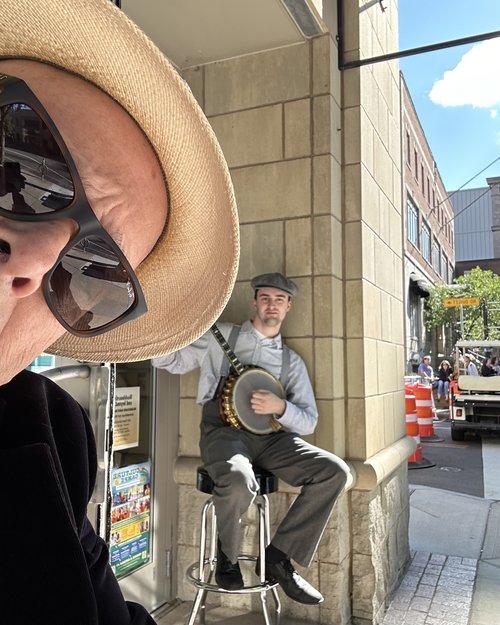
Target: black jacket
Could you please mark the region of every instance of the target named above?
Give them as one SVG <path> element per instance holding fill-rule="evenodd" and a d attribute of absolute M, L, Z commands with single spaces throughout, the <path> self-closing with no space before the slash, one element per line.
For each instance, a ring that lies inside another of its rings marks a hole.
<path fill-rule="evenodd" d="M 108 564 L 108 551 L 104 542 L 97 537 L 86 516 L 86 509 L 93 487 L 96 471 L 96 451 L 91 426 L 82 408 L 61 388 L 42 376 L 23 371 L 9 383 L 0 387 L 0 473 L 3 485 L 2 507 L 0 517 L 1 556 L 0 561 L 0 624 L 5 625 L 154 625 L 154 621 L 142 606 L 124 600 L 117 582 Z"/>

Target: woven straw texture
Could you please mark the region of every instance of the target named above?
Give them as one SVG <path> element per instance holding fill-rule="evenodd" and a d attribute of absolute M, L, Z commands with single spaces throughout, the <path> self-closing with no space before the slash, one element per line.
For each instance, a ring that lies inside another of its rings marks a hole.
<path fill-rule="evenodd" d="M 126 362 L 147 359 L 176 350 L 190 343 L 204 333 L 220 315 L 230 296 L 236 277 L 239 253 L 238 221 L 232 185 L 225 161 L 212 129 L 187 86 L 156 46 L 118 9 L 108 0 L 42 0 L 0 0 L 0 57 L 27 58 L 43 61 L 75 73 L 100 87 L 127 110 L 147 135 L 158 156 L 166 178 L 170 202 L 168 227 L 153 251 L 137 270 L 148 306 L 148 314 L 99 337 L 83 339 L 67 334 L 51 347 L 50 352 L 82 360 Z M 137 210 L 146 211 L 148 207 L 138 204 Z"/>

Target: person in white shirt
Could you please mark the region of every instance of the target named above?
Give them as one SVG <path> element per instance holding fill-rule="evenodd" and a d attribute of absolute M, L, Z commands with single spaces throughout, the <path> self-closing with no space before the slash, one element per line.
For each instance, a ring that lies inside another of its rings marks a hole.
<path fill-rule="evenodd" d="M 252 321 L 247 321 L 240 327 L 226 323 L 216 324 L 242 364 L 262 367 L 281 380 L 286 394 L 283 399 L 269 390 L 255 389 L 251 397 L 251 408 L 256 415 L 272 415 L 277 427 L 271 433 L 259 434 L 229 426 L 221 418 L 219 403 L 221 384 L 228 372 L 228 359 L 210 331 L 180 351 L 153 360 L 153 365 L 175 373 L 183 373 L 201 367 L 197 400 L 203 406 L 200 445 L 203 462 L 215 485 L 213 494 L 219 533 L 219 545 L 216 570 L 216 581 L 222 588 L 235 590 L 244 586 L 238 562 L 240 543 L 240 519 L 255 498 L 258 488 L 251 463 L 271 472 L 289 484 L 301 487 L 301 492 L 279 525 L 266 551 L 266 579 L 279 582 L 285 593 L 294 600 L 308 604 L 323 602 L 323 596 L 294 570 L 290 558 L 304 566 L 309 566 L 338 496 L 344 487 L 349 471 L 348 465 L 340 458 L 307 442 L 300 437 L 314 432 L 318 417 L 313 391 L 305 365 L 299 355 L 285 346 L 279 333 L 282 323 L 292 306 L 292 299 L 298 292 L 296 284 L 281 274 L 271 273 L 255 277 L 252 281 L 255 315 Z"/>
<path fill-rule="evenodd" d="M 472 375 L 477 376 L 479 375 L 477 367 L 475 363 L 476 359 L 474 355 L 470 354 L 464 356 L 464 360 L 466 372 L 466 375 Z"/>

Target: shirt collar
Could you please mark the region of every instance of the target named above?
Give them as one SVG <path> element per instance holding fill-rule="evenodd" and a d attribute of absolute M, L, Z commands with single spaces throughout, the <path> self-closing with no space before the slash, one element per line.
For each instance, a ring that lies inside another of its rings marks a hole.
<path fill-rule="evenodd" d="M 253 324 L 251 320 L 246 320 L 242 325 L 241 332 L 247 332 L 252 333 L 262 345 L 272 346 L 281 349 L 282 347 L 282 338 L 280 333 L 272 337 L 268 337 L 263 334 L 256 329 Z"/>

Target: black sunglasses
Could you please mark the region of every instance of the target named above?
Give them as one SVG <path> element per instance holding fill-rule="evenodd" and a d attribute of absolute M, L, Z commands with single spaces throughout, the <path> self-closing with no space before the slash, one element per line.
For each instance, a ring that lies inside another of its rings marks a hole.
<path fill-rule="evenodd" d="M 26 84 L 18 78 L 0 74 L 0 216 L 10 219 L 34 222 L 70 218 L 78 223 L 79 230 L 61 252 L 57 261 L 43 279 L 43 292 L 49 308 L 66 330 L 77 336 L 97 336 L 145 313 L 147 309 L 143 293 L 137 278 L 122 251 L 100 224 L 87 199 L 74 162 L 60 134 L 47 112 Z"/>

